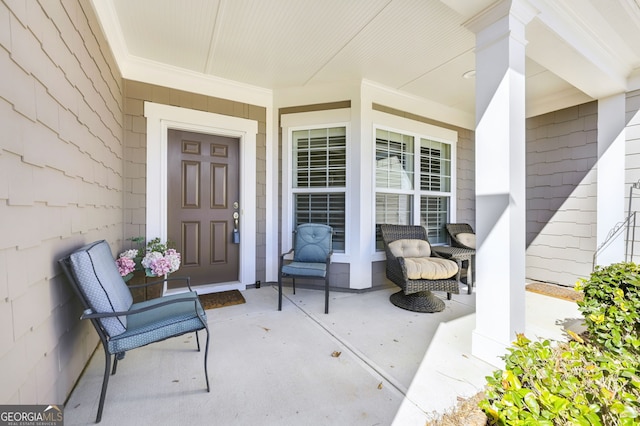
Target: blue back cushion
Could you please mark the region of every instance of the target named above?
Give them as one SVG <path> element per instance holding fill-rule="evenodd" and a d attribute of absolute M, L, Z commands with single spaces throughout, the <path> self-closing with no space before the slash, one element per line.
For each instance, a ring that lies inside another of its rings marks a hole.
<path fill-rule="evenodd" d="M 109 246 L 107 242 L 103 240 L 82 247 L 70 255 L 70 264 L 81 291 L 85 296 L 92 310 L 96 313 L 101 313 L 127 311 L 131 307 L 133 300 L 131 293 L 119 273 Z M 116 336 L 127 330 L 127 320 L 126 316 L 117 317 L 100 319 L 103 327 L 109 336 Z"/>
<path fill-rule="evenodd" d="M 303 224 L 298 226 L 296 230 L 295 241 L 294 262 L 306 262 L 310 263 L 321 262 L 325 262 L 328 255 L 332 248 L 332 229 L 330 226 L 321 224 Z"/>

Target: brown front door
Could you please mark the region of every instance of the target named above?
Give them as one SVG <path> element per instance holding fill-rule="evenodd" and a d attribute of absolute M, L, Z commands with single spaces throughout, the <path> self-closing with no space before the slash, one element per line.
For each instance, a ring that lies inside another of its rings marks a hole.
<path fill-rule="evenodd" d="M 182 265 L 176 275 L 190 276 L 192 285 L 212 284 L 239 280 L 239 243 L 233 239 L 234 224 L 234 213 L 239 213 L 239 139 L 229 137 L 174 130 L 168 130 L 168 139 L 167 228 L 168 240 L 173 241 L 182 257 Z M 183 286 L 169 281 L 168 289 Z"/>

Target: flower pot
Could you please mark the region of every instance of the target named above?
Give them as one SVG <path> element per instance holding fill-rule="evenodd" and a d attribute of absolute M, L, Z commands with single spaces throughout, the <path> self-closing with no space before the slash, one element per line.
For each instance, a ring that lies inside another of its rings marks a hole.
<path fill-rule="evenodd" d="M 161 280 L 159 283 L 146 287 L 136 288 L 130 289 L 132 294 L 134 303 L 136 303 L 152 299 L 162 296 L 163 290 L 163 284 Z M 126 282 L 128 286 L 144 284 L 150 282 L 158 281 L 162 279 L 161 277 L 147 277 L 144 271 L 135 271 L 132 278 Z"/>

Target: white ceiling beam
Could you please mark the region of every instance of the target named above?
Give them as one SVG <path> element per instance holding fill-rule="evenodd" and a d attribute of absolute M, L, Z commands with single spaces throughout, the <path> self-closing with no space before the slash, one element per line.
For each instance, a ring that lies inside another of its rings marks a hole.
<path fill-rule="evenodd" d="M 627 86 L 626 79 L 632 69 L 623 59 L 612 53 L 614 49 L 609 49 L 589 26 L 588 22 L 578 20 L 577 16 L 584 16 L 573 11 L 574 7 L 588 8 L 592 7 L 589 2 L 542 0 L 530 0 L 540 13 L 527 27 L 527 56 L 551 71 L 594 99 L 600 98 L 625 91 Z M 606 25 L 603 21 L 600 25 Z"/>

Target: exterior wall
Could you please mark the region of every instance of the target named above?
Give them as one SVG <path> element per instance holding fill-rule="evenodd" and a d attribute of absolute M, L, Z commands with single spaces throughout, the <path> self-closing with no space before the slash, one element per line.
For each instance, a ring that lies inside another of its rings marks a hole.
<path fill-rule="evenodd" d="M 473 131 L 467 129 L 455 128 L 458 132 L 457 159 L 457 214 L 456 223 L 469 223 L 475 230 L 475 135 Z"/>
<path fill-rule="evenodd" d="M 3 134 L 0 140 L 0 289 L 0 404 L 60 404 L 64 402 L 98 343 L 98 337 L 90 323 L 78 321 L 82 308 L 55 261 L 80 245 L 104 238 L 116 248 L 123 234 L 122 213 L 123 195 L 122 94 L 120 74 L 87 0 L 46 1 L 0 2 L 0 126 Z"/>
<path fill-rule="evenodd" d="M 589 276 L 592 266 L 592 257 L 596 247 L 596 173 L 595 168 L 597 157 L 597 101 L 531 118 L 527 120 L 527 196 L 526 275 L 528 279 L 556 283 L 567 286 L 573 286 L 578 278 Z"/>
<path fill-rule="evenodd" d="M 257 179 L 256 183 L 257 239 L 256 279 L 265 282 L 266 258 L 266 108 L 188 92 L 140 82 L 124 80 L 124 95 L 125 181 L 124 207 L 125 225 L 125 238 L 146 236 L 146 119 L 144 115 L 144 102 L 146 101 L 254 120 L 258 122 L 258 129 L 256 154 Z"/>
<path fill-rule="evenodd" d="M 626 137 L 625 168 L 626 172 L 625 181 L 625 204 L 626 216 L 630 213 L 628 210 L 629 202 L 629 186 L 640 183 L 640 89 L 627 94 L 626 107 Z M 627 259 L 636 262 L 640 262 L 640 215 L 636 215 L 635 232 L 635 241 L 631 244 L 627 245 Z M 640 212 L 640 188 L 633 188 L 633 199 L 631 207 L 631 212 Z"/>

